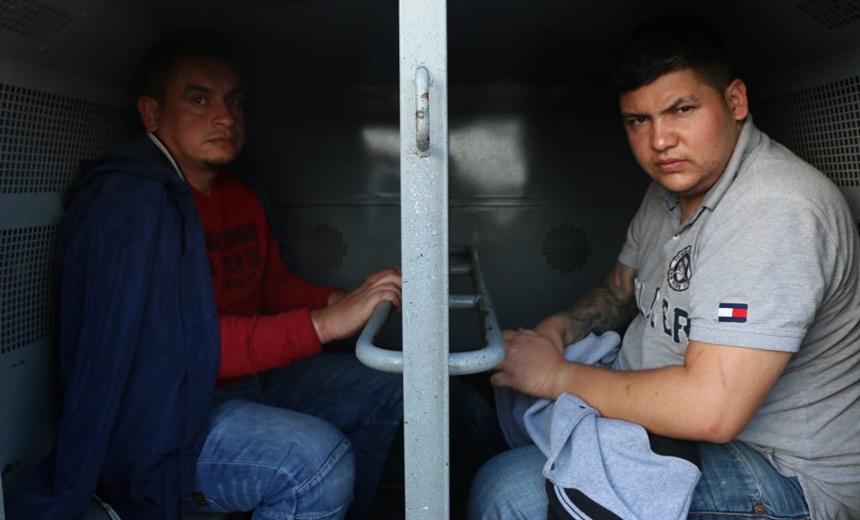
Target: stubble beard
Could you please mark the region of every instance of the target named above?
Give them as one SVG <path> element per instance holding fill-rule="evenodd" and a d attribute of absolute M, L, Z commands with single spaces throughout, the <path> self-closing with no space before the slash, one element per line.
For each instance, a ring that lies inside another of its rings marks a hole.
<path fill-rule="evenodd" d="M 202 161 L 203 165 L 212 170 L 218 171 L 223 169 L 232 163 L 235 157 L 230 158 L 223 158 L 205 159 Z"/>

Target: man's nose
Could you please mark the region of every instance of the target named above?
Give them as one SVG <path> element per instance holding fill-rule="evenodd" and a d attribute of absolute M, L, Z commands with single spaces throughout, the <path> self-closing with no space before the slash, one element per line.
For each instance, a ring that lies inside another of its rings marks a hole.
<path fill-rule="evenodd" d="M 678 140 L 676 132 L 670 125 L 663 122 L 655 121 L 652 126 L 651 143 L 652 148 L 657 151 L 664 151 L 677 145 Z"/>
<path fill-rule="evenodd" d="M 233 112 L 233 107 L 226 100 L 216 104 L 216 110 L 213 118 L 213 122 L 218 125 L 229 126 L 233 126 L 236 120 L 236 116 Z"/>

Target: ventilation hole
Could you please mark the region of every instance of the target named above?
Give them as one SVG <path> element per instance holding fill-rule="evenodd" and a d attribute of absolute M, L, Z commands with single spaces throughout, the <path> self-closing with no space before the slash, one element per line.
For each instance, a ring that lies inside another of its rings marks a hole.
<path fill-rule="evenodd" d="M 843 187 L 860 187 L 860 75 L 839 81 L 765 100 L 756 107 L 756 123 L 774 139 L 823 172 L 837 185 Z"/>
<path fill-rule="evenodd" d="M 832 30 L 856 21 L 860 18 L 860 3 L 856 0 L 808 0 L 798 4 L 797 7 L 809 16 L 827 28 Z"/>
<path fill-rule="evenodd" d="M 0 174 L 0 193 L 24 193 L 61 192 L 70 185 L 75 176 L 80 159 L 98 156 L 110 145 L 130 135 L 135 127 L 134 113 L 128 110 L 0 83 Z"/>
<path fill-rule="evenodd" d="M 570 273 L 584 265 L 591 253 L 591 245 L 586 234 L 580 229 L 566 224 L 549 231 L 542 246 L 542 252 L 551 267 L 563 273 Z"/>
<path fill-rule="evenodd" d="M 0 0 L 0 28 L 44 44 L 69 24 L 73 17 L 67 13 L 37 0 Z"/>
<path fill-rule="evenodd" d="M 54 245 L 58 230 L 57 226 L 36 227 L 0 230 L 0 332 L 0 354 L 4 354 L 46 338 L 51 332 L 53 321 L 53 312 L 49 304 L 51 296 L 52 264 Z"/>
<path fill-rule="evenodd" d="M 347 245 L 344 241 L 341 233 L 337 230 L 326 225 L 319 225 L 302 234 L 299 246 L 296 250 L 299 257 L 301 266 L 309 272 L 316 273 L 325 273 L 335 269 L 341 265 L 347 252 Z"/>

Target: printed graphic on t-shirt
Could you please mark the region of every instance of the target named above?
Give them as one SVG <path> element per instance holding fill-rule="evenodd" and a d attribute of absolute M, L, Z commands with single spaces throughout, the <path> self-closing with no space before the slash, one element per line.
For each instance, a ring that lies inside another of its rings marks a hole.
<path fill-rule="evenodd" d="M 667 274 L 669 287 L 676 291 L 684 291 L 689 288 L 691 278 L 692 274 L 690 252 L 692 247 L 689 245 L 676 254 L 670 263 L 669 269 Z"/>
<path fill-rule="evenodd" d="M 221 232 L 211 231 L 205 231 L 205 238 L 210 264 L 210 273 L 213 279 L 219 281 L 221 291 L 227 291 L 257 282 L 260 276 L 259 269 L 263 262 L 258 244 L 258 231 L 254 222 L 249 222 Z"/>
<path fill-rule="evenodd" d="M 635 296 L 638 309 L 651 328 L 660 331 L 671 339 L 675 344 L 682 344 L 688 341 L 691 326 L 688 311 L 680 307 L 673 306 L 670 300 L 663 295 L 660 287 L 655 287 L 653 291 L 647 290 L 645 284 L 637 277 L 634 281 Z"/>
<path fill-rule="evenodd" d="M 690 334 L 691 324 L 689 311 L 681 306 L 677 306 L 678 301 L 685 306 L 687 299 L 678 293 L 685 291 L 689 288 L 692 275 L 692 264 L 691 253 L 692 247 L 688 245 L 676 253 L 667 267 L 664 286 L 647 287 L 638 276 L 634 280 L 634 294 L 639 311 L 651 328 L 666 335 L 676 344 L 686 344 Z"/>

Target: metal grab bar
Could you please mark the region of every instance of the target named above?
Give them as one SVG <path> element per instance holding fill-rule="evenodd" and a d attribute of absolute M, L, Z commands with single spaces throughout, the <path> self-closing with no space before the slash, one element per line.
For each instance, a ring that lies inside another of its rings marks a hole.
<path fill-rule="evenodd" d="M 449 375 L 471 374 L 490 370 L 502 360 L 504 353 L 504 344 L 493 306 L 484 282 L 477 251 L 471 248 L 452 247 L 450 250 L 453 255 L 469 254 L 470 263 L 450 267 L 451 274 L 472 274 L 475 295 L 449 295 L 449 309 L 477 309 L 484 326 L 484 348 L 467 352 L 448 353 Z M 356 355 L 361 362 L 368 366 L 386 372 L 403 373 L 403 352 L 379 348 L 373 342 L 388 319 L 391 311 L 391 303 L 386 301 L 379 304 L 372 314 L 357 342 Z"/>

